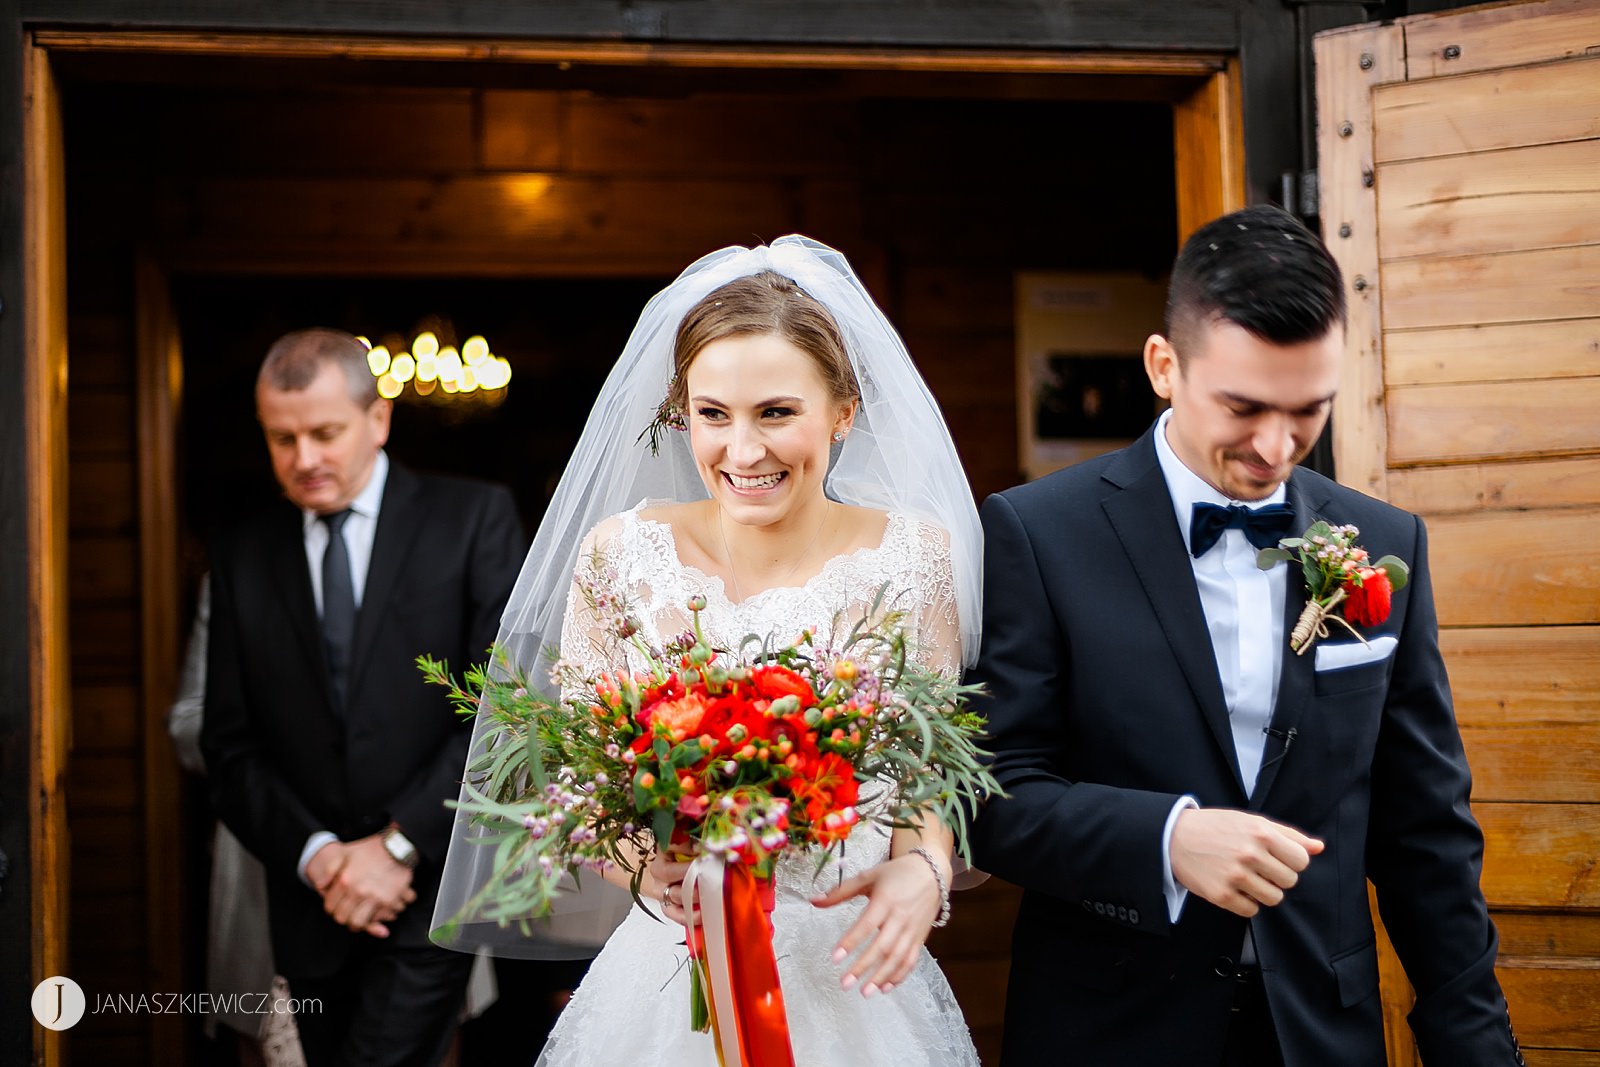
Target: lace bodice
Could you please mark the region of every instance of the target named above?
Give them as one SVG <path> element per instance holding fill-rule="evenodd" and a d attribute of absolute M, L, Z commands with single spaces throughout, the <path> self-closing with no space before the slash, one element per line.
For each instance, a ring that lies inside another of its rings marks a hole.
<path fill-rule="evenodd" d="M 749 633 L 787 643 L 805 626 L 815 627 L 819 644 L 845 632 L 868 611 L 881 588 L 905 613 L 914 658 L 930 668 L 954 673 L 960 662 L 955 587 L 946 537 L 940 528 L 903 514 L 890 514 L 880 544 L 833 558 L 800 586 L 772 588 L 734 603 L 719 580 L 681 562 L 670 525 L 641 517 L 642 505 L 600 524 L 580 558 L 580 577 L 625 594 L 647 643 L 656 647 L 689 627 L 688 598 L 706 597 L 700 625 L 714 646 L 735 647 Z M 797 1063 L 815 1067 L 893 1064 L 908 1067 L 978 1067 L 978 1060 L 951 989 L 925 949 L 917 967 L 891 994 L 870 999 L 840 988 L 841 966 L 831 960 L 832 948 L 867 904 L 859 897 L 825 910 L 812 905 L 813 898 L 889 857 L 890 829 L 871 817 L 884 800 L 881 791 L 866 783 L 858 806 L 866 816 L 838 849 L 785 851 L 775 867 L 774 943 Z M 612 937 L 560 1018 L 536 1067 L 595 1067 L 609 1063 L 646 1062 L 672 1067 L 713 1067 L 718 1062 L 709 1038 L 687 1027 L 687 983 L 682 928 L 635 907 Z M 586 673 L 616 668 L 617 643 L 602 634 L 584 596 L 576 587 L 569 598 L 561 645 L 563 658 Z"/>
<path fill-rule="evenodd" d="M 682 563 L 670 525 L 641 517 L 642 504 L 599 525 L 588 541 L 593 550 L 580 553 L 578 580 L 587 578 L 624 595 L 640 619 L 645 640 L 655 647 L 690 628 L 687 600 L 698 594 L 708 601 L 700 623 L 714 646 L 732 648 L 750 633 L 787 643 L 806 627 L 814 628 L 821 643 L 845 633 L 865 616 L 881 589 L 888 605 L 906 612 L 913 657 L 925 667 L 954 675 L 959 669 L 958 623 L 953 570 L 946 538 L 941 528 L 901 513 L 890 514 L 879 544 L 834 557 L 801 585 L 772 587 L 735 602 L 730 599 L 721 579 Z M 569 597 L 561 644 L 563 658 L 590 672 L 615 668 L 616 645 L 599 632 L 583 596 L 575 589 Z"/>

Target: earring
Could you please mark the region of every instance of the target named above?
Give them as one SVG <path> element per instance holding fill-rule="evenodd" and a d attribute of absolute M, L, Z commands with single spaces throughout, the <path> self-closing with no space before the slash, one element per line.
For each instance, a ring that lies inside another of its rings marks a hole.
<path fill-rule="evenodd" d="M 845 439 L 845 433 L 842 431 L 835 431 L 832 435 L 832 441 L 836 444 L 842 443 Z"/>

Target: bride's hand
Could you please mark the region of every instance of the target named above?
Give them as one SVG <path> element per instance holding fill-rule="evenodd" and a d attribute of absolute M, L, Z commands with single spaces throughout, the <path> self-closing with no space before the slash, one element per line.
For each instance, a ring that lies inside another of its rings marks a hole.
<path fill-rule="evenodd" d="M 689 918 L 685 906 L 683 881 L 691 864 L 686 860 L 681 861 L 669 859 L 659 851 L 653 855 L 646 868 L 650 880 L 651 894 L 661 905 L 665 917 L 684 926 L 688 926 Z"/>
<path fill-rule="evenodd" d="M 939 886 L 927 861 L 918 855 L 908 854 L 891 859 L 841 883 L 835 890 L 813 900 L 814 906 L 829 907 L 856 896 L 868 897 L 868 906 L 839 942 L 833 954 L 834 962 L 842 962 L 870 939 L 870 943 L 846 969 L 841 988 L 850 989 L 860 980 L 862 996 L 869 997 L 888 991 L 907 977 L 918 962 L 920 952 L 942 907 Z"/>

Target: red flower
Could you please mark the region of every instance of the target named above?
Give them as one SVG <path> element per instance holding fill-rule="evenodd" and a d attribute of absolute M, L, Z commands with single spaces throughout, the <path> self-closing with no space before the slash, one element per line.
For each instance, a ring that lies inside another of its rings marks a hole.
<path fill-rule="evenodd" d="M 1369 627 L 1379 625 L 1387 619 L 1391 609 L 1392 587 L 1387 572 L 1381 568 L 1359 568 L 1355 578 L 1345 583 L 1344 587 L 1348 595 L 1344 608 L 1344 616 L 1355 624 Z"/>
<path fill-rule="evenodd" d="M 663 725 L 674 742 L 679 742 L 690 736 L 699 734 L 708 706 L 698 693 L 690 692 L 677 699 L 658 702 L 650 708 L 650 726 Z M 644 709 L 641 709 L 640 719 L 644 719 Z"/>
<path fill-rule="evenodd" d="M 807 681 L 792 669 L 778 665 L 756 667 L 751 673 L 757 692 L 772 701 L 788 695 L 796 696 L 802 709 L 814 705 L 817 701 L 816 695 Z"/>

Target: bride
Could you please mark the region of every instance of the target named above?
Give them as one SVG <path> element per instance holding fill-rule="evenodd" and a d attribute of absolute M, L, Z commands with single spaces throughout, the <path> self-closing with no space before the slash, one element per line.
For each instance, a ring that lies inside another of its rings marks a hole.
<path fill-rule="evenodd" d="M 954 674 L 976 653 L 980 540 L 976 511 L 942 417 L 899 339 L 838 252 L 795 235 L 765 247 L 724 249 L 697 262 L 649 304 L 603 390 L 540 530 L 505 615 L 500 641 L 519 663 L 534 663 L 559 625 L 559 654 L 585 670 L 617 669 L 580 585 L 613 589 L 630 603 L 647 642 L 657 648 L 689 627 L 688 601 L 703 596 L 702 626 L 713 645 L 734 648 L 747 633 L 788 639 L 804 628 L 849 630 L 883 590 L 905 614 L 914 655 L 927 667 Z M 797 1064 L 974 1065 L 978 1060 L 950 987 L 922 944 L 947 917 L 954 870 L 951 832 L 938 823 L 893 831 L 868 818 L 858 825 L 841 853 L 819 868 L 815 854 L 786 854 L 777 865 L 774 943 Z M 580 1067 L 629 1061 L 708 1066 L 717 1063 L 712 1037 L 690 1030 L 682 884 L 687 864 L 652 858 L 639 891 L 649 910 L 629 906 L 554 1028 L 538 1065 Z M 585 885 L 548 931 L 517 951 L 553 955 L 611 928 L 618 910 Z M 452 917 L 482 873 L 466 824 L 457 825 L 434 925 Z M 870 782 L 860 807 L 872 815 Z"/>

